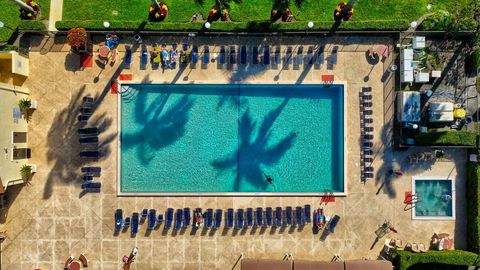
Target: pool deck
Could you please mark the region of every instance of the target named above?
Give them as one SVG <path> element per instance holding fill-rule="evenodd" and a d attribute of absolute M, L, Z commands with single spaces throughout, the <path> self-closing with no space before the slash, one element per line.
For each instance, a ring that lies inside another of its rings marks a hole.
<path fill-rule="evenodd" d="M 12 202 L 0 220 L 0 231 L 6 231 L 7 237 L 2 244 L 2 269 L 32 269 L 37 265 L 45 269 L 61 269 L 67 257 L 85 252 L 91 264 L 88 269 L 120 269 L 122 255 L 127 255 L 135 245 L 139 248 L 138 256 L 130 269 L 239 269 L 240 264 L 234 265 L 242 252 L 249 258 L 283 258 L 285 252 L 291 252 L 296 259 L 330 260 L 336 253 L 344 259 L 376 258 L 383 247 L 384 238 L 376 243 L 374 231 L 386 220 L 390 220 L 399 233 L 386 236 L 401 239 L 405 242 L 422 242 L 428 245 L 433 232 L 445 232 L 454 236 L 456 248 L 465 248 L 465 177 L 466 151 L 449 149 L 446 156 L 451 160 L 409 165 L 407 156 L 418 149 L 394 153 L 390 145 L 391 125 L 393 118 L 393 78 L 387 69 L 393 57 L 374 65 L 367 64 L 366 51 L 374 44 L 392 44 L 388 38 L 334 37 L 277 38 L 267 37 L 233 38 L 205 38 L 197 37 L 189 39 L 199 45 L 209 44 L 211 53 L 219 48 L 214 44 L 290 44 L 296 48 L 296 44 L 309 45 L 326 44 L 326 58 L 334 46 L 339 46 L 338 63 L 332 71 L 323 64 L 320 69 L 310 68 L 266 69 L 262 66 L 219 69 L 215 63 L 182 70 L 152 70 L 150 63 L 145 71 L 139 69 L 139 49 L 134 52 L 130 70 L 119 69 L 120 59 L 112 66 L 101 69 L 94 62 L 92 68 L 79 69 L 79 57 L 68 53 L 68 45 L 56 42 L 47 55 L 33 49 L 30 55 L 30 76 L 23 85 L 31 90 L 31 99 L 38 101 L 38 106 L 29 123 L 29 147 L 33 149 L 31 163 L 37 164 L 38 171 L 25 186 L 9 187 L 7 192 Z M 194 231 L 190 228 L 176 233 L 162 233 L 163 227 L 146 234 L 146 224 L 142 225 L 136 237 L 132 238 L 129 232 L 114 235 L 114 210 L 121 207 L 128 214 L 148 207 L 163 211 L 168 207 L 177 208 L 189 207 L 218 208 L 277 207 L 312 205 L 312 209 L 319 207 L 320 197 L 117 197 L 117 95 L 110 93 L 110 80 L 122 73 L 133 73 L 133 80 L 142 82 L 193 83 L 200 81 L 223 83 L 233 82 L 294 83 L 319 82 L 321 74 L 334 74 L 336 80 L 347 83 L 347 181 L 348 195 L 322 206 L 327 215 L 338 214 L 341 218 L 334 234 L 324 237 L 320 234 L 313 234 L 310 225 L 301 228 L 242 230 Z M 456 181 L 456 221 L 436 221 L 412 220 L 410 211 L 404 211 L 404 193 L 411 190 L 411 178 L 415 176 L 449 176 Z M 360 181 L 360 158 L 359 91 L 362 86 L 371 86 L 373 90 L 375 169 L 375 178 L 364 185 Z M 88 94 L 94 95 L 99 104 L 88 125 L 101 127 L 100 145 L 105 157 L 95 162 L 85 162 L 78 157 L 80 148 L 76 133 L 78 126 L 77 118 L 82 97 Z M 102 166 L 102 192 L 82 194 L 80 167 L 86 164 Z M 397 179 L 387 176 L 391 167 L 401 169 L 405 174 Z M 171 44 L 171 40 L 167 37 L 154 42 Z M 32 40 L 37 48 L 41 47 L 41 40 Z"/>

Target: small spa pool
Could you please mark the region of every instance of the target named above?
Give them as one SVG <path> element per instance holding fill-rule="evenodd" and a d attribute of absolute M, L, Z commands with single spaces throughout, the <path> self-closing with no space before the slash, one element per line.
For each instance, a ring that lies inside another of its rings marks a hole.
<path fill-rule="evenodd" d="M 413 194 L 417 194 L 418 201 L 412 211 L 412 219 L 428 219 L 451 220 L 455 219 L 455 192 L 453 180 L 449 178 L 444 179 L 431 177 L 414 177 L 412 181 L 412 186 Z"/>

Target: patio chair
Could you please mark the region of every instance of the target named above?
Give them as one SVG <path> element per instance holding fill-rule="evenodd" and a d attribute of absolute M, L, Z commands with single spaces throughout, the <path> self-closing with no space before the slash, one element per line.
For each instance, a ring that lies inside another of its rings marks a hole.
<path fill-rule="evenodd" d="M 94 98 L 90 96 L 84 96 L 83 99 L 84 104 L 87 103 L 94 103 Z"/>
<path fill-rule="evenodd" d="M 156 222 L 156 211 L 155 209 L 151 209 L 149 210 L 148 219 L 148 225 L 147 229 L 150 230 L 154 229 Z"/>
<path fill-rule="evenodd" d="M 325 58 L 324 56 L 325 46 L 320 46 L 320 47 L 317 52 L 316 61 L 315 60 L 316 65 L 320 65 L 324 64 L 324 58 Z"/>
<path fill-rule="evenodd" d="M 210 61 L 210 55 L 209 48 L 208 46 L 204 46 L 203 59 L 203 64 L 208 64 Z"/>
<path fill-rule="evenodd" d="M 98 135 L 98 128 L 94 127 L 89 127 L 91 128 L 79 128 L 77 131 L 77 133 L 81 136 L 89 136 Z"/>
<path fill-rule="evenodd" d="M 240 52 L 240 64 L 243 65 L 247 64 L 247 50 L 245 45 L 243 45 L 242 47 L 241 45 Z"/>
<path fill-rule="evenodd" d="M 144 220 L 147 218 L 148 214 L 148 209 L 144 208 L 145 209 L 142 209 L 141 215 L 141 219 Z"/>
<path fill-rule="evenodd" d="M 372 163 L 373 162 L 373 158 L 369 157 L 363 157 L 362 161 L 366 163 Z"/>
<path fill-rule="evenodd" d="M 306 223 L 308 224 L 311 223 L 311 207 L 308 203 L 307 205 L 305 205 L 303 209 L 304 209 L 305 224 Z"/>
<path fill-rule="evenodd" d="M 213 219 L 213 209 L 210 208 L 206 210 L 206 214 L 205 223 L 206 228 L 210 228 L 212 227 Z"/>
<path fill-rule="evenodd" d="M 253 225 L 253 209 L 251 208 L 247 208 L 246 213 L 246 223 L 247 227 L 252 227 Z"/>
<path fill-rule="evenodd" d="M 239 209 L 237 210 L 236 221 L 236 228 L 238 229 L 242 229 L 244 226 L 244 211 L 243 209 Z"/>
<path fill-rule="evenodd" d="M 226 57 L 225 46 L 222 45 L 220 48 L 219 55 L 219 63 L 220 65 L 224 65 L 226 61 Z"/>
<path fill-rule="evenodd" d="M 270 65 L 270 49 L 269 45 L 264 45 L 263 52 L 263 64 L 266 65 Z"/>
<path fill-rule="evenodd" d="M 306 59 L 306 64 L 309 65 L 313 65 L 314 61 L 314 56 L 313 51 L 314 53 L 314 48 L 313 46 L 309 46 L 307 50 Z"/>
<path fill-rule="evenodd" d="M 93 181 L 93 175 L 84 175 L 83 178 L 84 182 L 89 181 Z"/>
<path fill-rule="evenodd" d="M 84 123 L 86 123 L 90 117 L 92 115 L 79 115 L 78 117 L 78 121 Z"/>
<path fill-rule="evenodd" d="M 102 168 L 98 167 L 85 166 L 81 168 L 81 172 L 83 173 L 92 174 L 97 173 L 101 173 L 101 169 Z"/>
<path fill-rule="evenodd" d="M 373 123 L 373 119 L 372 118 L 368 118 L 364 117 L 361 119 L 362 124 L 371 124 Z"/>
<path fill-rule="evenodd" d="M 372 90 L 372 88 L 370 87 L 362 87 L 362 92 L 365 93 L 370 93 Z"/>
<path fill-rule="evenodd" d="M 364 167 L 363 170 L 365 172 L 373 172 L 374 170 L 374 168 L 370 166 L 366 166 L 368 167 Z"/>
<path fill-rule="evenodd" d="M 418 246 L 419 252 L 426 252 L 428 251 L 425 245 L 426 244 L 420 243 L 418 243 Z"/>
<path fill-rule="evenodd" d="M 374 130 L 374 128 L 372 127 L 364 127 L 363 130 L 365 132 L 373 132 Z"/>
<path fill-rule="evenodd" d="M 195 65 L 198 61 L 198 47 L 195 45 L 193 45 L 191 53 L 191 60 L 192 64 L 194 64 Z"/>
<path fill-rule="evenodd" d="M 166 218 L 165 229 L 168 229 L 172 227 L 174 211 L 174 209 L 170 208 L 168 208 L 166 214 Z"/>
<path fill-rule="evenodd" d="M 139 214 L 136 212 L 135 211 L 132 215 L 132 224 L 131 235 L 134 236 L 138 233 L 139 223 Z"/>
<path fill-rule="evenodd" d="M 265 216 L 266 221 L 265 224 L 267 227 L 271 227 L 272 225 L 273 215 L 273 211 L 271 207 L 267 207 L 266 209 Z"/>
<path fill-rule="evenodd" d="M 373 143 L 371 142 L 363 142 L 362 144 L 362 148 L 369 148 L 373 147 Z"/>
<path fill-rule="evenodd" d="M 79 138 L 79 143 L 83 145 L 90 144 L 98 144 L 99 140 L 100 139 L 96 136 L 94 137 L 87 137 Z"/>
<path fill-rule="evenodd" d="M 281 227 L 282 225 L 282 208 L 280 207 L 276 207 L 275 214 L 275 226 L 277 227 Z"/>
<path fill-rule="evenodd" d="M 373 111 L 371 110 L 364 110 L 363 113 L 363 115 L 373 115 Z"/>
<path fill-rule="evenodd" d="M 280 46 L 276 46 L 275 50 L 274 55 L 273 61 L 274 65 L 280 65 L 281 63 L 281 51 Z"/>
<path fill-rule="evenodd" d="M 371 102 L 363 102 L 362 105 L 364 108 L 371 108 L 373 105 L 373 103 Z"/>
<path fill-rule="evenodd" d="M 88 266 L 88 260 L 85 254 L 83 253 L 81 253 L 79 257 L 79 261 L 81 262 L 83 267 L 87 268 Z"/>
<path fill-rule="evenodd" d="M 91 108 L 86 107 L 82 107 L 80 110 L 80 113 L 83 115 L 91 115 L 93 113 L 93 109 Z"/>
<path fill-rule="evenodd" d="M 295 222 L 297 226 L 304 226 L 303 218 L 302 213 L 303 212 L 301 207 L 296 207 L 295 212 Z"/>
<path fill-rule="evenodd" d="M 330 233 L 334 233 L 334 230 L 338 223 L 340 219 L 341 218 L 337 215 L 334 215 L 329 222 L 327 228 L 327 232 Z"/>
<path fill-rule="evenodd" d="M 125 217 L 124 224 L 124 229 L 126 229 L 130 226 L 131 222 L 131 218 L 129 217 Z"/>
<path fill-rule="evenodd" d="M 303 64 L 303 56 L 304 58 L 303 51 L 303 46 L 300 46 L 297 50 L 296 57 L 295 55 L 294 61 L 294 65 L 298 67 L 299 66 Z"/>
<path fill-rule="evenodd" d="M 217 209 L 215 213 L 215 228 L 217 229 L 221 227 L 222 218 L 223 214 L 223 211 L 221 209 Z"/>
<path fill-rule="evenodd" d="M 259 227 L 263 226 L 263 209 L 261 208 L 257 208 L 256 211 L 256 220 L 255 222 L 257 227 Z"/>
<path fill-rule="evenodd" d="M 286 50 L 285 61 L 284 61 L 286 66 L 287 65 L 291 64 L 292 60 L 292 53 L 293 49 L 292 46 L 288 46 Z"/>
<path fill-rule="evenodd" d="M 231 208 L 230 207 L 227 211 L 227 215 L 226 226 L 228 228 L 233 228 L 234 222 L 234 210 Z"/>
<path fill-rule="evenodd" d="M 143 69 L 145 69 L 147 65 L 148 61 L 148 52 L 146 48 L 147 47 L 143 47 L 141 52 L 140 67 Z"/>
<path fill-rule="evenodd" d="M 130 67 L 132 58 L 132 52 L 130 47 L 128 46 L 126 46 L 126 50 L 124 60 L 124 65 L 128 68 Z"/>
<path fill-rule="evenodd" d="M 190 226 L 191 222 L 191 212 L 190 208 L 184 208 L 183 211 L 183 227 L 186 228 Z"/>
<path fill-rule="evenodd" d="M 116 209 L 114 217 L 115 219 L 115 230 L 116 232 L 120 231 L 123 225 L 123 213 L 122 209 Z"/>
<path fill-rule="evenodd" d="M 252 48 L 252 64 L 259 64 L 259 55 L 258 46 L 254 45 Z"/>
<path fill-rule="evenodd" d="M 411 251 L 417 253 L 421 252 L 420 251 L 420 249 L 417 243 L 412 243 L 410 246 Z"/>
<path fill-rule="evenodd" d="M 363 140 L 373 140 L 374 136 L 371 134 L 364 134 L 363 136 Z"/>
<path fill-rule="evenodd" d="M 363 174 L 364 178 L 369 179 L 373 179 L 374 178 L 374 174 L 373 173 L 365 172 Z"/>
<path fill-rule="evenodd" d="M 86 182 L 81 185 L 81 188 L 86 191 L 96 191 L 100 190 L 101 186 L 101 183 L 97 182 Z"/>
<path fill-rule="evenodd" d="M 292 225 L 292 207 L 286 207 L 285 215 L 286 219 L 286 224 L 288 225 Z"/>
<path fill-rule="evenodd" d="M 164 218 L 163 214 L 159 214 L 157 217 L 156 224 L 157 228 L 158 227 L 163 223 Z"/>
<path fill-rule="evenodd" d="M 363 151 L 363 155 L 366 156 L 370 156 L 374 154 L 373 152 L 374 151 L 370 149 L 366 149 L 364 150 Z"/>
<path fill-rule="evenodd" d="M 180 230 L 182 227 L 183 216 L 183 212 L 182 209 L 178 209 L 176 210 L 175 219 L 175 227 L 174 227 L 176 230 Z"/>
<path fill-rule="evenodd" d="M 236 64 L 236 53 L 235 46 L 230 46 L 229 51 L 229 61 L 230 65 L 232 65 Z"/>
<path fill-rule="evenodd" d="M 372 95 L 368 94 L 364 94 L 363 96 L 362 94 L 362 98 L 365 102 L 365 100 L 372 100 Z"/>

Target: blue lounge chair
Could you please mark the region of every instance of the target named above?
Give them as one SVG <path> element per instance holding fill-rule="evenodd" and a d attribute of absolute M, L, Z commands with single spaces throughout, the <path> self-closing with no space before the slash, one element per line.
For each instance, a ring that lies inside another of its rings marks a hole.
<path fill-rule="evenodd" d="M 246 221 L 247 227 L 252 227 L 253 225 L 253 209 L 251 208 L 247 208 L 246 213 Z"/>
<path fill-rule="evenodd" d="M 208 64 L 210 61 L 210 57 L 209 59 L 210 54 L 209 52 L 209 48 L 208 46 L 204 46 L 203 59 L 203 64 Z"/>
<path fill-rule="evenodd" d="M 236 64 L 236 53 L 235 46 L 230 46 L 229 53 L 229 62 L 231 65 Z"/>
<path fill-rule="evenodd" d="M 302 207 L 296 207 L 295 211 L 295 215 L 296 219 L 295 217 L 296 222 L 295 222 L 297 226 L 303 226 L 304 224 L 302 214 L 303 210 L 302 212 Z"/>
<path fill-rule="evenodd" d="M 131 65 L 132 53 L 131 48 L 128 46 L 126 46 L 126 51 L 125 53 L 124 64 L 127 68 L 128 67 Z"/>
<path fill-rule="evenodd" d="M 166 214 L 166 218 L 165 229 L 168 229 L 172 227 L 174 211 L 174 209 L 170 208 L 168 208 Z"/>
<path fill-rule="evenodd" d="M 241 45 L 240 52 L 240 64 L 244 65 L 247 64 L 247 50 L 245 45 L 243 45 L 242 47 Z"/>
<path fill-rule="evenodd" d="M 93 175 L 84 175 L 83 178 L 84 181 L 93 181 Z"/>
<path fill-rule="evenodd" d="M 292 60 L 292 53 L 293 49 L 292 46 L 288 46 L 286 51 L 285 60 L 285 64 L 287 65 L 291 64 Z"/>
<path fill-rule="evenodd" d="M 191 60 L 192 64 L 196 64 L 198 61 L 198 47 L 194 45 L 192 48 L 191 56 Z"/>
<path fill-rule="evenodd" d="M 182 46 L 182 50 L 186 52 L 187 50 L 188 52 L 189 47 L 187 43 L 183 43 Z"/>
<path fill-rule="evenodd" d="M 86 191 L 96 191 L 100 189 L 101 187 L 101 183 L 97 182 L 86 182 L 81 185 L 81 188 Z"/>
<path fill-rule="evenodd" d="M 268 227 L 272 226 L 273 212 L 272 208 L 267 206 L 265 215 L 266 219 L 266 223 L 265 223 Z"/>
<path fill-rule="evenodd" d="M 256 211 L 256 226 L 259 227 L 263 226 L 263 209 L 261 208 L 257 208 Z"/>
<path fill-rule="evenodd" d="M 97 150 L 87 150 L 85 151 L 81 151 L 80 153 L 80 157 L 85 158 L 99 158 L 100 156 L 100 152 Z"/>
<path fill-rule="evenodd" d="M 191 222 L 191 212 L 190 208 L 184 208 L 183 211 L 183 221 L 184 219 L 183 227 L 185 227 L 185 228 L 190 226 Z"/>
<path fill-rule="evenodd" d="M 236 226 L 238 229 L 242 229 L 244 226 L 244 211 L 243 209 L 239 209 L 237 210 L 236 221 Z"/>
<path fill-rule="evenodd" d="M 292 207 L 286 207 L 285 215 L 286 217 L 286 224 L 288 225 L 292 225 Z"/>
<path fill-rule="evenodd" d="M 124 229 L 126 229 L 130 226 L 131 222 L 131 218 L 130 217 L 126 217 L 124 221 Z"/>
<path fill-rule="evenodd" d="M 97 136 L 93 137 L 87 137 L 79 138 L 79 143 L 83 145 L 90 144 L 98 144 L 99 140 Z"/>
<path fill-rule="evenodd" d="M 259 64 L 259 56 L 258 45 L 257 47 L 256 45 L 252 47 L 252 64 Z"/>
<path fill-rule="evenodd" d="M 297 50 L 297 51 L 294 61 L 294 65 L 297 66 L 302 65 L 303 63 L 303 56 L 304 58 L 303 51 L 303 46 L 300 46 Z"/>
<path fill-rule="evenodd" d="M 78 121 L 84 123 L 86 123 L 90 117 L 90 115 L 79 115 L 78 117 Z"/>
<path fill-rule="evenodd" d="M 84 96 L 83 99 L 84 105 L 88 105 L 89 104 L 87 103 L 92 103 L 94 102 L 94 98 L 90 96 Z M 86 102 L 87 104 L 85 104 Z"/>
<path fill-rule="evenodd" d="M 281 51 L 280 46 L 277 46 L 275 49 L 274 57 L 273 61 L 274 65 L 280 65 L 281 63 Z"/>
<path fill-rule="evenodd" d="M 178 209 L 176 210 L 175 221 L 175 228 L 176 230 L 180 230 L 182 226 L 183 213 L 182 209 Z"/>
<path fill-rule="evenodd" d="M 138 233 L 139 221 L 139 214 L 136 212 L 134 212 L 132 216 L 132 226 L 131 233 L 133 236 L 137 234 Z"/>
<path fill-rule="evenodd" d="M 81 172 L 83 173 L 90 174 L 97 174 L 101 173 L 101 167 L 99 167 L 85 166 L 81 168 Z"/>
<path fill-rule="evenodd" d="M 148 225 L 147 229 L 151 229 L 150 230 L 154 228 L 156 223 L 156 211 L 155 209 L 151 209 L 149 210 L 148 219 Z"/>
<path fill-rule="evenodd" d="M 314 53 L 313 55 L 314 51 L 314 47 L 313 46 L 309 46 L 307 52 L 306 60 L 306 64 L 311 65 L 313 65 L 314 61 Z"/>
<path fill-rule="evenodd" d="M 219 55 L 219 64 L 224 65 L 226 61 L 226 55 L 225 46 L 222 45 L 220 48 Z"/>
<path fill-rule="evenodd" d="M 142 209 L 141 215 L 141 219 L 143 220 L 147 218 L 148 214 L 148 209 L 144 208 L 145 209 Z"/>
<path fill-rule="evenodd" d="M 98 128 L 94 127 L 90 127 L 92 128 L 79 128 L 78 130 L 78 134 L 81 136 L 93 136 L 98 135 Z"/>
<path fill-rule="evenodd" d="M 227 218 L 226 227 L 229 228 L 233 228 L 234 222 L 234 210 L 231 208 L 230 207 L 227 211 Z"/>
<path fill-rule="evenodd" d="M 268 45 L 264 45 L 263 56 L 263 64 L 266 65 L 270 65 L 270 47 Z"/>
<path fill-rule="evenodd" d="M 334 215 L 330 221 L 328 225 L 328 229 L 327 227 L 328 233 L 334 233 L 334 230 L 340 219 L 341 218 L 337 215 Z"/>
<path fill-rule="evenodd" d="M 141 69 L 145 69 L 147 65 L 148 61 L 148 52 L 145 46 L 144 48 L 142 48 L 141 54 L 140 65 Z"/>
<path fill-rule="evenodd" d="M 320 65 L 324 64 L 324 54 L 325 46 L 321 46 L 318 51 L 317 53 L 316 62 L 317 65 Z"/>
<path fill-rule="evenodd" d="M 80 113 L 83 115 L 91 115 L 93 113 L 93 109 L 91 108 L 82 107 L 80 110 Z"/>
<path fill-rule="evenodd" d="M 221 227 L 222 220 L 223 216 L 223 211 L 221 209 L 217 209 L 215 213 L 215 228 L 217 229 Z"/>
<path fill-rule="evenodd" d="M 160 226 L 163 222 L 164 218 L 163 214 L 159 214 L 157 217 L 156 224 L 156 226 Z"/>
<path fill-rule="evenodd" d="M 282 208 L 280 207 L 276 207 L 275 214 L 275 224 L 277 227 L 281 227 L 282 225 Z"/>
<path fill-rule="evenodd" d="M 123 213 L 122 209 L 116 209 L 114 217 L 115 217 L 115 230 L 116 232 L 120 231 L 123 225 Z"/>
<path fill-rule="evenodd" d="M 307 205 L 305 205 L 303 209 L 304 209 L 304 213 L 305 221 L 307 224 L 311 223 L 311 207 L 308 203 Z"/>
<path fill-rule="evenodd" d="M 205 224 L 206 228 L 210 228 L 212 227 L 213 217 L 213 209 L 210 208 L 206 210 Z"/>

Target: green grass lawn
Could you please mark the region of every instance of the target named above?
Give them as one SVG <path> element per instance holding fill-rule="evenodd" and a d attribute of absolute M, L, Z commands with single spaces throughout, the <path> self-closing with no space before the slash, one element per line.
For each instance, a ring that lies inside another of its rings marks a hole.
<path fill-rule="evenodd" d="M 0 28 L 0 42 L 7 41 L 11 36 L 17 27 L 21 20 L 19 16 L 19 7 L 10 0 L 0 0 L 0 20 L 6 25 L 2 28 Z M 40 20 L 48 19 L 49 15 L 50 5 L 50 0 L 35 0 L 41 7 L 41 16 Z"/>

